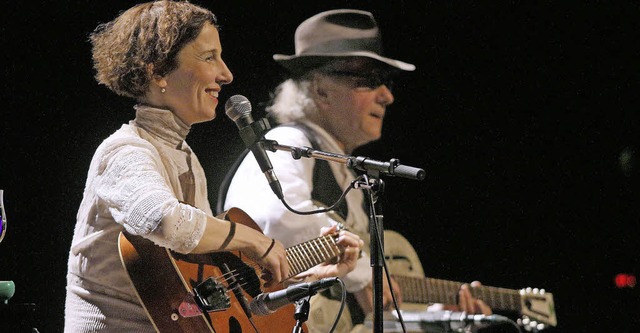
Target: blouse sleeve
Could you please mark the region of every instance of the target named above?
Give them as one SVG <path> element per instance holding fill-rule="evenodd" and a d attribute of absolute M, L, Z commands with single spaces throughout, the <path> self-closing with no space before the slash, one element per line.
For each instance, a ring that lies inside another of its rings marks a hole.
<path fill-rule="evenodd" d="M 97 177 L 96 192 L 99 199 L 103 201 L 115 221 L 123 226 L 126 231 L 132 234 L 141 236 L 151 240 L 158 245 L 169 248 L 180 253 L 187 253 L 193 250 L 203 235 L 206 222 L 206 215 L 203 211 L 188 205 L 180 203 L 165 180 L 166 175 L 159 156 L 150 145 L 141 144 L 121 146 L 116 148 L 103 155 Z"/>

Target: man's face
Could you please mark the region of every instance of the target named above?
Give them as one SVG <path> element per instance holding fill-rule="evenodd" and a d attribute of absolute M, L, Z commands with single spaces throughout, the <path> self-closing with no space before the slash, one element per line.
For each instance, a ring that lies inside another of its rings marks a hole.
<path fill-rule="evenodd" d="M 393 103 L 394 99 L 388 78 L 388 72 L 373 60 L 365 58 L 341 62 L 336 66 L 315 76 L 316 92 L 321 103 L 317 103 L 320 110 L 324 127 L 344 145 L 345 151 L 349 153 L 356 148 L 381 137 L 382 127 L 387 105 Z"/>

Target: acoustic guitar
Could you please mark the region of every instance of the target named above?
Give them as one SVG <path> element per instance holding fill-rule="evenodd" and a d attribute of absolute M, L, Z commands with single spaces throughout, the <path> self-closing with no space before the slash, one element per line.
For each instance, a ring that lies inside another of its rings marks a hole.
<path fill-rule="evenodd" d="M 144 238 L 121 232 L 119 240 L 120 257 L 146 313 L 158 332 L 187 332 L 191 333 L 210 332 L 226 333 L 245 332 L 291 332 L 296 323 L 294 318 L 295 306 L 290 304 L 267 316 L 252 316 L 249 306 L 250 301 L 261 293 L 284 289 L 282 282 L 270 288 L 263 288 L 263 282 L 260 278 L 262 271 L 261 267 L 245 255 L 238 251 L 232 251 L 193 255 L 183 255 L 159 246 Z M 291 270 L 289 278 L 319 264 L 338 257 L 342 251 L 336 244 L 336 235 L 327 235 L 299 244 L 286 249 L 286 256 Z M 218 217 L 248 226 L 260 231 L 259 227 L 245 212 L 238 208 L 232 208 Z"/>
<path fill-rule="evenodd" d="M 407 239 L 399 233 L 392 230 L 384 230 L 385 242 L 385 259 L 390 272 L 402 290 L 403 302 L 402 310 L 412 310 L 425 309 L 428 303 L 457 304 L 458 291 L 463 283 L 459 282 L 425 277 L 421 263 L 415 250 Z M 495 311 L 505 311 L 519 313 L 518 323 L 529 331 L 539 331 L 548 326 L 557 326 L 557 321 L 554 303 L 553 294 L 539 288 L 510 289 L 483 285 L 478 287 L 472 287 L 471 291 L 474 297 L 481 299 Z"/>

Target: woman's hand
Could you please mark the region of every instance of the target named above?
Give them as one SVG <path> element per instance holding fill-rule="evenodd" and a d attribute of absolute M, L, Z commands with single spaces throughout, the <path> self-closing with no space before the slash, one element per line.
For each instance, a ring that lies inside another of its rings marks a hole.
<path fill-rule="evenodd" d="M 341 230 L 338 235 L 337 244 L 342 250 L 342 252 L 338 258 L 337 263 L 332 264 L 324 263 L 317 266 L 315 274 L 319 279 L 327 277 L 343 277 L 348 273 L 355 269 L 357 261 L 359 257 L 361 249 L 364 244 L 360 237 L 346 230 Z M 336 225 L 329 228 L 322 228 L 322 236 L 335 233 L 337 229 Z"/>
<path fill-rule="evenodd" d="M 338 256 L 337 261 L 333 261 L 320 264 L 313 267 L 307 271 L 300 274 L 295 278 L 298 280 L 309 281 L 313 281 L 329 277 L 343 277 L 354 269 L 360 254 L 361 249 L 364 244 L 360 237 L 348 231 L 342 230 L 338 233 L 337 244 L 342 250 L 341 254 Z M 321 229 L 321 235 L 326 236 L 337 232 L 337 226 L 327 227 Z"/>

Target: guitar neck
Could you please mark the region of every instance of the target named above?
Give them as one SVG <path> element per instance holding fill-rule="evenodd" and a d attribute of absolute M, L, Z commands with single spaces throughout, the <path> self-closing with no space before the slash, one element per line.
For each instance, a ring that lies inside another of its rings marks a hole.
<path fill-rule="evenodd" d="M 459 289 L 463 283 L 459 282 L 431 278 L 400 276 L 394 275 L 395 280 L 397 281 L 401 288 L 404 301 L 408 303 L 421 303 L 425 304 L 432 303 L 457 304 L 457 297 Z M 472 294 L 477 298 L 481 299 L 495 310 L 521 311 L 521 296 L 518 290 L 487 286 L 471 287 Z"/>
<path fill-rule="evenodd" d="M 340 255 L 341 251 L 337 245 L 334 236 L 328 235 L 329 236 L 324 236 L 302 243 L 293 246 L 286 249 L 286 255 L 291 271 L 289 277 L 294 276 L 311 268 L 312 267 L 327 261 Z"/>

